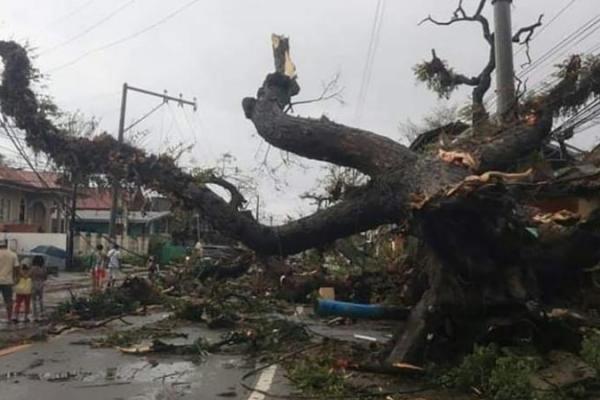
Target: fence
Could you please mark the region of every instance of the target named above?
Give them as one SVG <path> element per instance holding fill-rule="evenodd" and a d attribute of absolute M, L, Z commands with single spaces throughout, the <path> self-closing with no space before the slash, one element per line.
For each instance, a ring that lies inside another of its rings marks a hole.
<path fill-rule="evenodd" d="M 106 236 L 97 233 L 81 232 L 74 238 L 74 253 L 77 255 L 83 256 L 91 254 L 99 244 L 103 245 L 106 250 L 112 247 L 111 243 L 107 240 Z M 121 252 L 125 256 L 129 252 L 141 255 L 148 255 L 149 238 L 144 236 L 133 237 L 117 235 L 114 241 L 118 244 L 126 251 Z"/>

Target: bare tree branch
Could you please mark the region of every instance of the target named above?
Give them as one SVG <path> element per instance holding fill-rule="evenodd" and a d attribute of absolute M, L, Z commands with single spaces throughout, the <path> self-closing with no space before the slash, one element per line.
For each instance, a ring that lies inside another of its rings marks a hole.
<path fill-rule="evenodd" d="M 446 21 L 441 21 L 434 19 L 431 15 L 419 22 L 420 25 L 426 22 L 430 22 L 436 25 L 444 26 L 448 26 L 458 22 L 477 22 L 481 25 L 484 37 L 490 45 L 493 43 L 493 36 L 491 32 L 489 21 L 481 14 L 488 0 L 481 0 L 474 14 L 468 16 L 463 7 L 463 0 L 460 0 L 456 10 L 455 10 L 451 19 Z"/>
<path fill-rule="evenodd" d="M 298 105 L 314 103 L 330 100 L 335 100 L 341 104 L 344 104 L 344 99 L 343 101 L 342 95 L 344 88 L 339 88 L 339 82 L 340 74 L 336 73 L 334 77 L 329 81 L 327 83 L 323 83 L 322 92 L 318 97 L 306 100 L 303 100 L 292 102 L 288 105 L 284 111 L 286 113 L 293 109 L 294 106 Z"/>
<path fill-rule="evenodd" d="M 520 45 L 524 45 L 526 49 L 526 54 L 528 62 L 522 65 L 523 66 L 530 64 L 532 62 L 530 54 L 530 42 L 534 34 L 536 29 L 542 26 L 542 21 L 545 14 L 541 14 L 539 17 L 537 22 L 531 25 L 522 28 L 517 31 L 513 36 L 512 41 Z M 524 39 L 520 39 L 522 35 L 526 35 Z"/>
<path fill-rule="evenodd" d="M 430 82 L 435 79 L 442 90 L 437 92 L 447 96 L 459 85 L 465 85 L 474 86 L 472 97 L 472 123 L 475 128 L 484 123 L 488 118 L 488 114 L 483 101 L 484 94 L 491 88 L 492 74 L 496 67 L 495 60 L 495 50 L 494 35 L 491 31 L 489 21 L 482 14 L 484 8 L 486 4 L 487 0 L 480 0 L 477 8 L 473 14 L 468 15 L 463 7 L 463 0 L 460 0 L 452 18 L 446 21 L 440 21 L 435 19 L 430 16 L 421 21 L 419 25 L 429 21 L 435 25 L 446 26 L 459 22 L 476 22 L 481 25 L 483 36 L 490 48 L 490 54 L 488 62 L 478 76 L 470 78 L 462 74 L 458 74 L 453 71 L 432 52 L 433 56 L 432 61 L 418 65 L 415 69 L 418 79 Z M 436 85 L 432 83 L 434 90 Z"/>

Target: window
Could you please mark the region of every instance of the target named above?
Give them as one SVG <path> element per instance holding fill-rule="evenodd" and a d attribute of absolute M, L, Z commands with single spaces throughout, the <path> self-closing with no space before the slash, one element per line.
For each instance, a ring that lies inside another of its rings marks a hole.
<path fill-rule="evenodd" d="M 8 222 L 12 222 L 12 201 L 8 199 L 6 201 L 6 208 L 5 217 Z"/>
<path fill-rule="evenodd" d="M 19 209 L 19 222 L 23 224 L 24 222 L 25 224 L 25 208 L 26 210 L 25 204 L 25 200 L 23 199 L 21 199 Z"/>

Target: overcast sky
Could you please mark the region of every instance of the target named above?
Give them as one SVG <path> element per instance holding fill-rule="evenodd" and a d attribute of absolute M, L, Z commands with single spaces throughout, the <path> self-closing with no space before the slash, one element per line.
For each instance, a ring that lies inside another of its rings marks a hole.
<path fill-rule="evenodd" d="M 357 119 L 357 105 L 377 0 L 199 0 L 195 2 L 188 0 L 0 0 L 0 31 L 2 38 L 28 42 L 35 50 L 35 64 L 48 78 L 46 90 L 64 110 L 81 112 L 101 119 L 101 129 L 114 134 L 117 130 L 121 87 L 124 82 L 143 88 L 198 99 L 198 112 L 173 105 L 163 107 L 137 127 L 150 131 L 143 144 L 148 151 L 158 152 L 180 142 L 195 145 L 182 161 L 185 165 L 212 166 L 222 153 L 230 152 L 244 170 L 250 171 L 264 158 L 267 147 L 256 134 L 252 124 L 244 118 L 240 103 L 243 97 L 255 94 L 265 75 L 272 70 L 271 32 L 290 36 L 292 57 L 296 65 L 302 90 L 298 100 L 319 95 L 322 83 L 339 72 L 345 105 L 334 101 L 297 108 L 300 114 L 318 117 L 323 114 L 340 123 L 359 126 L 395 139 L 402 138 L 397 125 L 408 119 L 417 122 L 438 104 L 437 98 L 422 85 L 415 84 L 412 68 L 415 63 L 429 57 L 432 47 L 456 69 L 467 74 L 477 74 L 486 60 L 488 50 L 476 25 L 460 24 L 449 27 L 416 24 L 428 14 L 444 19 L 451 15 L 455 2 L 450 0 L 386 1 L 371 75 L 361 119 Z M 276 220 L 306 211 L 308 207 L 298 199 L 298 194 L 312 188 L 321 171 L 321 163 L 305 162 L 309 169 L 293 168 L 277 171 L 279 177 L 287 180 L 288 186 L 278 191 L 266 174 L 260 178 L 260 191 L 266 213 L 275 215 Z M 532 58 L 539 57 L 572 32 L 599 13 L 598 0 L 575 0 L 572 5 L 541 33 L 532 46 Z M 531 24 L 543 12 L 548 22 L 572 0 L 515 0 L 513 10 L 514 27 Z M 552 64 L 572 53 L 586 51 L 600 43 L 600 31 L 591 31 L 587 38 L 554 57 L 527 75 L 530 87 L 545 79 L 552 70 Z M 132 92 L 128 100 L 127 121 L 132 122 L 161 101 Z M 575 144 L 587 147 L 596 141 L 593 131 L 576 137 Z M 467 90 L 453 94 L 450 104 L 464 104 L 467 99 Z M 269 156 L 272 166 L 278 163 L 279 153 L 271 149 Z M 0 152 L 10 154 L 9 142 L 0 141 Z M 474 9 L 478 0 L 465 0 L 466 9 Z M 517 72 L 525 57 L 522 51 L 517 57 Z M 491 16 L 490 6 L 484 14 Z M 176 15 L 171 14 L 188 6 Z"/>

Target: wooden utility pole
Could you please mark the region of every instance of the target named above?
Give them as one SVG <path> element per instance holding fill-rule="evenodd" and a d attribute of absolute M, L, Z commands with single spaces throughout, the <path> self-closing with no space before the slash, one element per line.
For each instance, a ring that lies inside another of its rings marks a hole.
<path fill-rule="evenodd" d="M 125 121 L 127 98 L 127 92 L 132 91 L 160 98 L 166 103 L 169 101 L 174 101 L 180 106 L 188 105 L 192 106 L 195 112 L 197 108 L 195 97 L 192 101 L 183 99 L 181 94 L 177 97 L 169 96 L 166 91 L 163 93 L 159 93 L 143 89 L 130 86 L 124 82 L 122 92 L 121 105 L 118 135 L 118 151 L 124 140 L 124 133 L 134 125 L 141 121 L 140 120 L 136 121 L 129 127 L 125 129 Z M 116 226 L 119 192 L 119 183 L 117 179 L 113 177 L 112 182 L 112 200 L 109 224 L 109 236 L 113 241 L 116 237 Z M 142 119 L 149 115 L 149 114 L 141 118 Z"/>
<path fill-rule="evenodd" d="M 511 111 L 514 110 L 516 99 L 515 90 L 514 67 L 513 55 L 511 10 L 512 0 L 493 0 L 492 3 L 494 7 L 495 41 L 496 75 L 497 109 L 497 114 L 500 119 L 505 121 L 511 119 Z"/>

